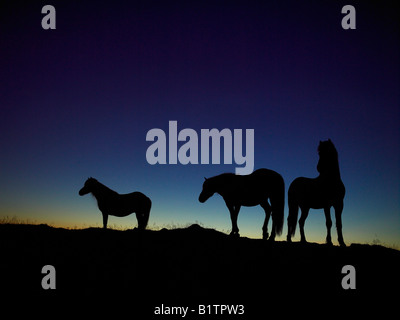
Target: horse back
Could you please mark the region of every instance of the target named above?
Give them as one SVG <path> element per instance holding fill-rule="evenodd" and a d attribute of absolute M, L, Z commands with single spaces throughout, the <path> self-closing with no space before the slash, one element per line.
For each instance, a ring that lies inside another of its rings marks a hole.
<path fill-rule="evenodd" d="M 226 184 L 222 195 L 224 199 L 242 203 L 242 205 L 256 205 L 263 201 L 267 198 L 275 195 L 276 194 L 284 193 L 284 182 L 282 176 L 278 173 L 272 170 L 266 169 L 258 169 L 251 174 L 242 176 L 238 175 L 229 176 L 229 183 Z"/>
<path fill-rule="evenodd" d="M 144 205 L 151 205 L 151 199 L 142 193 L 137 191 L 136 192 L 128 193 L 130 194 L 120 195 L 125 197 L 128 199 L 133 202 L 140 203 Z"/>
<path fill-rule="evenodd" d="M 345 194 L 345 188 L 343 183 L 339 177 L 339 179 L 331 180 L 324 179 L 320 177 L 314 178 L 298 177 L 289 185 L 288 193 L 289 203 L 295 203 L 316 209 L 325 207 L 327 205 L 331 206 L 339 201 L 343 201 Z"/>
<path fill-rule="evenodd" d="M 262 190 L 266 189 L 270 192 L 277 191 L 281 192 L 281 187 L 284 187 L 284 181 L 281 175 L 273 170 L 262 168 L 263 169 L 258 169 L 248 176 L 249 178 L 249 182 L 248 184 L 252 185 L 259 189 L 263 189 Z"/>
<path fill-rule="evenodd" d="M 128 194 L 118 194 L 113 200 L 109 202 L 107 208 L 105 208 L 111 215 L 120 216 L 124 216 L 131 213 L 136 212 L 145 212 L 150 211 L 151 205 L 151 200 L 147 196 L 140 192 L 133 192 Z"/>
<path fill-rule="evenodd" d="M 275 171 L 269 169 L 263 168 L 256 170 L 248 176 L 261 177 L 271 179 L 276 179 L 283 180 L 282 176 L 278 173 Z"/>

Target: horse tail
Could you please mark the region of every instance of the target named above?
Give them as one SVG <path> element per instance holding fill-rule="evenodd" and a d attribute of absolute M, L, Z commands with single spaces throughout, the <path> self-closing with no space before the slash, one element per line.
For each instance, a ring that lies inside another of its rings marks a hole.
<path fill-rule="evenodd" d="M 283 178 L 279 174 L 279 180 L 277 189 L 275 205 L 275 209 L 273 209 L 273 213 L 274 213 L 273 219 L 275 226 L 275 232 L 277 236 L 281 235 L 283 227 L 284 221 L 284 217 L 285 195 L 285 187 Z"/>
<path fill-rule="evenodd" d="M 297 223 L 297 222 L 299 207 L 297 200 L 295 196 L 296 190 L 296 186 L 295 181 L 293 181 L 289 188 L 288 193 L 288 204 L 289 208 L 288 223 L 288 234 L 287 236 L 289 241 L 295 234 Z"/>

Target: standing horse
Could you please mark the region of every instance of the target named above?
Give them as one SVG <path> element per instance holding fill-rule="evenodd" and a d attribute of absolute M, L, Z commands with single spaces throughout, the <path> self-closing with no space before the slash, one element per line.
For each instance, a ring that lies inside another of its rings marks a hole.
<path fill-rule="evenodd" d="M 276 235 L 280 235 L 282 231 L 284 216 L 284 197 L 285 193 L 284 186 L 284 181 L 280 174 L 274 171 L 266 169 L 259 169 L 248 175 L 237 175 L 230 173 L 226 173 L 210 178 L 205 178 L 202 191 L 199 197 L 199 201 L 203 203 L 215 193 L 221 194 L 229 210 L 232 223 L 232 230 L 230 235 L 239 236 L 239 230 L 237 224 L 237 219 L 241 206 L 253 206 L 260 205 L 265 211 L 265 219 L 263 227 L 263 239 L 268 239 L 268 223 L 271 213 L 273 222 L 272 229 L 272 233 L 269 240 L 274 241 Z"/>
<path fill-rule="evenodd" d="M 289 208 L 287 241 L 291 243 L 291 237 L 295 235 L 299 206 L 301 210 L 301 215 L 299 222 L 301 237 L 301 242 L 306 242 L 304 231 L 304 224 L 309 212 L 310 208 L 317 209 L 323 208 L 325 212 L 327 233 L 326 243 L 332 246 L 331 235 L 331 230 L 332 222 L 330 214 L 330 206 L 334 207 L 339 246 L 345 246 L 342 233 L 342 225 L 341 216 L 343 208 L 343 202 L 345 194 L 345 188 L 340 176 L 337 150 L 330 140 L 321 142 L 318 147 L 319 159 L 317 169 L 321 174 L 315 179 L 300 177 L 295 179 L 291 184 L 288 191 L 288 200 Z"/>
<path fill-rule="evenodd" d="M 88 178 L 83 187 L 79 192 L 80 196 L 90 193 L 96 198 L 99 210 L 102 212 L 103 218 L 103 228 L 106 229 L 109 215 L 120 217 L 124 217 L 129 215 L 132 213 L 136 213 L 139 229 L 145 229 L 147 225 L 150 213 L 152 203 L 150 199 L 141 192 L 135 192 L 127 194 L 119 194 L 99 182 L 93 178 Z"/>

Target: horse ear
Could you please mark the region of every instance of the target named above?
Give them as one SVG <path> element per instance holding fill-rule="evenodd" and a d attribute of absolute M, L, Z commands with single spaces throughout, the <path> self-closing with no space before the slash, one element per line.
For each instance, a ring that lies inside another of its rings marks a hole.
<path fill-rule="evenodd" d="M 206 176 L 205 178 L 204 176 L 205 182 L 207 180 Z"/>

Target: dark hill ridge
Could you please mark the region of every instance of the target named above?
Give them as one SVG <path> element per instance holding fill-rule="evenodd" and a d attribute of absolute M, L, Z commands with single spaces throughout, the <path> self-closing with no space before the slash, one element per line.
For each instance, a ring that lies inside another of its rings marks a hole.
<path fill-rule="evenodd" d="M 306 244 L 281 242 L 269 243 L 260 239 L 234 238 L 212 229 L 206 229 L 196 225 L 181 229 L 153 231 L 126 230 L 122 231 L 93 228 L 78 230 L 70 230 L 42 225 L 5 225 L 0 225 L 1 271 L 2 292 L 37 298 L 71 296 L 123 295 L 127 293 L 139 304 L 143 302 L 155 304 L 160 303 L 189 301 L 193 303 L 246 303 L 250 301 L 266 301 L 273 305 L 274 301 L 284 301 L 292 297 L 309 300 L 326 296 L 351 301 L 377 297 L 399 291 L 400 252 L 380 246 L 353 244 L 346 248 L 316 244 Z M 41 268 L 45 265 L 53 265 L 56 270 L 56 290 L 43 290 L 41 286 Z M 341 271 L 344 265 L 353 265 L 356 270 L 356 290 L 344 290 L 340 284 L 344 275 Z"/>

